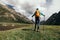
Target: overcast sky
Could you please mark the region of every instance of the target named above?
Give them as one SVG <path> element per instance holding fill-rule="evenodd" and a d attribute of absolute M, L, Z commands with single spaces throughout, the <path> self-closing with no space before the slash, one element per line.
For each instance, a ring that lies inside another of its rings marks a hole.
<path fill-rule="evenodd" d="M 6 4 L 10 4 L 16 7 L 13 8 L 18 12 L 22 13 L 23 14 L 29 18 L 31 19 L 31 16 L 34 12 L 36 8 L 40 8 L 38 9 L 45 15 L 46 15 L 45 19 L 46 19 L 48 19 L 53 13 L 58 12 L 60 11 L 60 7 L 59 3 L 60 5 L 60 0 L 2 0 L 0 1 Z M 41 16 L 41 20 L 43 20 L 44 18 L 45 17 Z"/>

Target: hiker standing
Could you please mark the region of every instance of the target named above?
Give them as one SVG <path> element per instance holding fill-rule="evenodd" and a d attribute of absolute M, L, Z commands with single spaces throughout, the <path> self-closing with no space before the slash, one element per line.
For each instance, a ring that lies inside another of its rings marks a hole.
<path fill-rule="evenodd" d="M 44 15 L 40 12 L 38 8 L 37 8 L 35 12 L 32 16 L 32 17 L 35 16 L 35 26 L 34 30 L 35 32 L 37 28 L 37 32 L 39 30 L 40 20 L 40 15 L 46 16 Z M 37 26 L 37 27 L 36 28 L 36 26 Z"/>

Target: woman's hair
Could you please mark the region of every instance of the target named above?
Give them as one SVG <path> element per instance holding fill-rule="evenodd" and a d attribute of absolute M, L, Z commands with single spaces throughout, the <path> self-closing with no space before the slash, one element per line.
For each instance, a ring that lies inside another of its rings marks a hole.
<path fill-rule="evenodd" d="M 40 10 L 38 8 L 35 10 Z"/>

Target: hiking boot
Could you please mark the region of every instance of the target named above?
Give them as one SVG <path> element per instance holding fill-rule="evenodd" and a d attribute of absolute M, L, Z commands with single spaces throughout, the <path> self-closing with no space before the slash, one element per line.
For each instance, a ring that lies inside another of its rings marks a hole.
<path fill-rule="evenodd" d="M 38 32 L 41 30 L 37 29 L 37 33 Z"/>
<path fill-rule="evenodd" d="M 37 31 L 35 29 L 32 31 Z"/>
<path fill-rule="evenodd" d="M 38 30 L 37 32 L 39 32 Z"/>

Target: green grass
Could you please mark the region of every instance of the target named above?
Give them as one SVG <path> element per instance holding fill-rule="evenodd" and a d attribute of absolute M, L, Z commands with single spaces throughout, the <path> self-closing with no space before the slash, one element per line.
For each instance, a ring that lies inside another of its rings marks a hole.
<path fill-rule="evenodd" d="M 29 25 L 21 28 L 17 28 L 9 30 L 4 31 L 0 31 L 0 40 L 60 40 L 60 26 L 53 25 L 55 26 L 49 25 L 45 25 L 44 28 L 44 32 L 43 30 L 43 26 L 41 24 L 40 28 L 40 32 L 33 31 L 31 30 L 35 27 L 33 27 L 34 25 L 29 24 L 31 25 L 28 24 Z M 23 25 L 24 25 L 24 24 L 20 24 Z M 16 25 L 17 25 L 17 24 L 16 23 Z M 26 24 L 25 24 L 25 25 L 26 25 Z"/>

